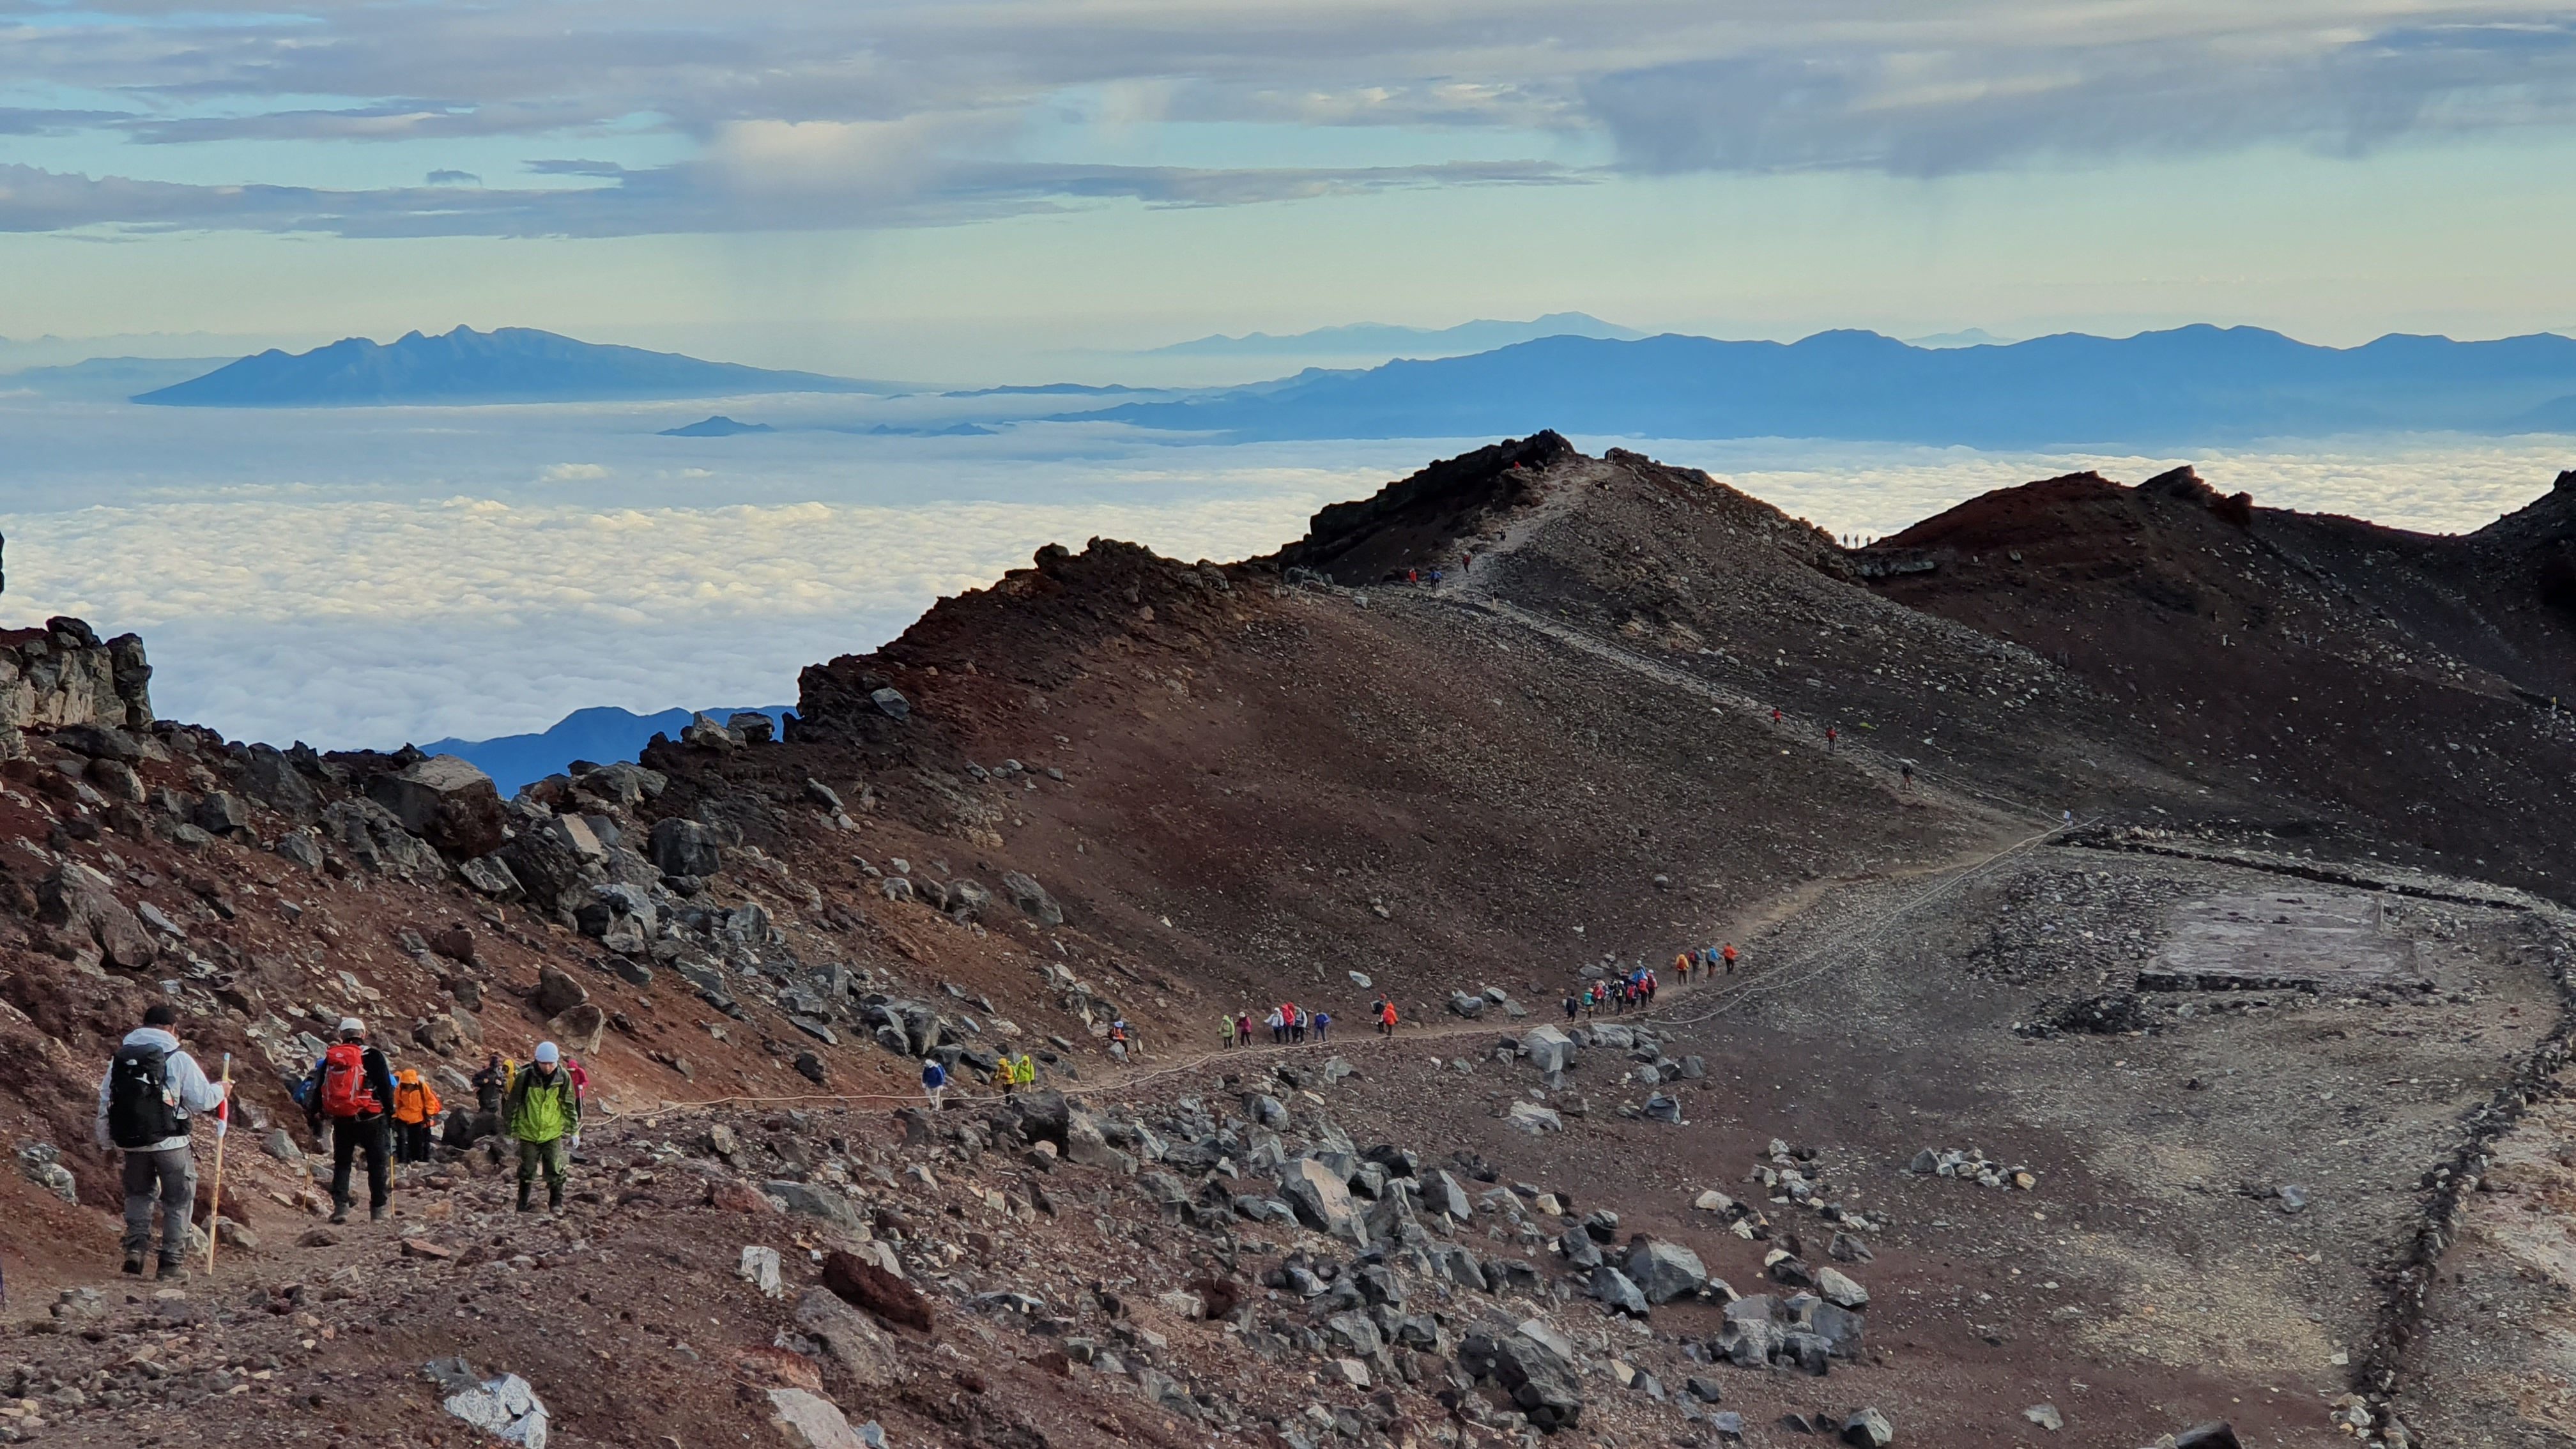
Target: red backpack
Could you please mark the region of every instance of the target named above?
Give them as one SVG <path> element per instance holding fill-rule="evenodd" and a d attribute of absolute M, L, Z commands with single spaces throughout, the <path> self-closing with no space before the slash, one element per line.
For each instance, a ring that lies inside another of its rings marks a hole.
<path fill-rule="evenodd" d="M 362 1046 L 344 1042 L 329 1046 L 324 1058 L 320 1094 L 322 1114 L 334 1118 L 353 1118 L 378 1114 L 382 1109 L 367 1080 Z"/>

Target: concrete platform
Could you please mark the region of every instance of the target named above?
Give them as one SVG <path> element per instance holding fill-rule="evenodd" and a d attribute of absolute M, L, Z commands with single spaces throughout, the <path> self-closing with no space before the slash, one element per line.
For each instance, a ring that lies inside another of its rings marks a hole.
<path fill-rule="evenodd" d="M 2153 961 L 2139 972 L 2138 987 L 2147 990 L 2254 990 L 2361 991 L 2414 979 L 2414 942 L 2385 931 L 2379 897 L 2372 893 L 2317 890 L 2225 894 L 2180 902 L 2167 910 L 2168 939 Z"/>

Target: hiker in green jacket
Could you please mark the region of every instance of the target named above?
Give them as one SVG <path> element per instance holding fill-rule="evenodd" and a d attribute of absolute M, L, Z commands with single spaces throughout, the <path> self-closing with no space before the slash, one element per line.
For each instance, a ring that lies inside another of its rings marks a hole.
<path fill-rule="evenodd" d="M 504 1105 L 505 1130 L 519 1145 L 517 1211 L 529 1212 L 532 1186 L 541 1167 L 547 1180 L 550 1212 L 561 1210 L 569 1151 L 578 1146 L 581 1103 L 569 1072 L 562 1066 L 559 1047 L 551 1041 L 539 1044 L 532 1064 L 517 1074 Z"/>

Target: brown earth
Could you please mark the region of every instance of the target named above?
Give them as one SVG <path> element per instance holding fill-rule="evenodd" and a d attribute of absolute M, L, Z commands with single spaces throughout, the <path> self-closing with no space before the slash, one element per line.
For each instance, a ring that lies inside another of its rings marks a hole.
<path fill-rule="evenodd" d="M 80 1207 L 13 1173 L 5 1256 L 19 1364 L 0 1373 L 0 1436 L 64 1443 L 473 1443 L 421 1366 L 455 1356 L 532 1383 L 562 1445 L 766 1442 L 772 1389 L 814 1389 L 897 1444 L 1499 1443 L 1524 1425 L 1477 1344 L 1536 1314 L 1570 1340 L 1580 1443 L 1717 1442 L 1729 1411 L 1751 1443 L 1797 1442 L 1782 1417 L 1881 1409 L 1905 1444 L 2144 1443 L 2212 1419 L 2263 1445 L 2346 1440 L 2335 1414 L 2511 1441 L 2557 1431 L 2545 1313 L 2513 1313 L 2475 1376 L 2450 1366 L 2452 1289 L 2419 1295 L 2499 1194 L 2459 1189 L 2552 1086 L 2561 1032 L 2569 730 L 2547 702 L 2570 669 L 2570 484 L 2465 541 L 2261 509 L 2172 475 L 2135 490 L 2083 476 L 1993 494 L 1857 553 L 1704 475 L 1537 436 L 1432 467 L 1265 561 L 1192 567 L 1098 539 L 939 605 L 885 649 L 811 667 L 783 742 L 696 728 L 631 769 L 555 778 L 511 803 L 425 779 L 415 757 L 265 753 L 162 722 L 121 775 L 98 737 L 31 733 L 0 790 L 0 1131 L 58 1147 Z M 520 1218 L 485 1148 L 451 1150 L 398 1195 L 399 1218 L 301 1245 L 326 1204 L 306 1166 L 261 1150 L 318 1035 L 351 1011 L 433 1077 L 588 1027 L 594 1099 L 568 1212 Z M 97 1075 L 115 1038 L 166 995 L 209 1065 L 229 1050 L 253 1116 L 228 1142 L 224 1210 L 258 1237 L 170 1298 L 114 1273 L 113 1158 L 87 1145 Z M 1621 1317 L 1561 1255 L 1598 1209 L 1614 1260 L 1638 1233 L 1691 1247 L 1737 1293 L 1758 1293 L 1774 1248 L 1867 1285 L 1864 1340 L 1825 1373 L 1713 1364 L 1722 1291 Z M 2142 991 L 2191 905 L 2371 900 L 2369 956 L 2396 973 L 2318 990 Z M 1284 1156 L 1383 1142 L 1463 1180 L 1473 1217 L 1387 1222 L 1383 1275 L 1350 1242 L 1258 1217 Z M 1589 968 L 1664 970 L 1654 1009 L 1581 1024 L 1652 1030 L 1633 1052 L 1595 1038 L 1550 1082 L 1514 1046 Z M 914 1112 L 923 1035 L 968 1064 L 1015 1043 L 1077 1107 L 1005 1105 L 968 1070 L 943 1113 Z M 1371 1348 L 1280 1270 L 1330 1265 L 1372 1294 L 1401 1290 L 1405 1341 Z M 1330 1043 L 1222 1051 L 1219 1019 L 1289 1000 L 1333 1014 Z M 1923 1150 L 1976 1149 L 2028 1188 L 1908 1171 Z M 1535 1270 L 1489 1293 L 1447 1266 L 1451 1243 Z M 1731 939 L 1743 973 L 1685 985 L 1672 954 Z M 736 1276 L 745 1244 L 780 1249 L 783 1297 Z M 2523 1249 L 2515 1270 L 2565 1292 L 2556 1250 Z M 1516 1129 L 1513 1102 L 1557 1111 L 1563 1130 Z M 1390 1041 L 1363 1023 L 1381 997 L 1403 1021 Z"/>

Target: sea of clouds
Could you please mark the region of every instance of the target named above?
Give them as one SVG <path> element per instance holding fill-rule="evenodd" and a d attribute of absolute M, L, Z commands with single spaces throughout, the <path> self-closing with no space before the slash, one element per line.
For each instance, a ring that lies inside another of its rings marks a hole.
<path fill-rule="evenodd" d="M 148 641 L 159 710 L 246 738 L 345 747 L 537 730 L 579 707 L 793 701 L 800 667 L 890 639 L 935 598 L 983 585 L 1046 543 L 1116 536 L 1189 560 L 1262 554 L 1299 535 L 1312 512 L 1486 439 L 1228 445 L 1077 423 L 1017 424 L 984 436 L 932 437 L 799 430 L 711 441 L 656 437 L 655 430 L 706 415 L 708 405 L 237 411 L 154 409 L 0 395 L 0 530 L 7 542 L 0 620 L 15 626 L 65 612 Z M 1588 451 L 1616 443 L 1710 471 L 1833 532 L 1883 535 L 1984 490 L 2085 467 L 2131 482 L 2186 460 L 2224 491 L 2249 490 L 2265 504 L 2346 513 L 2428 531 L 2464 531 L 2531 500 L 2576 456 L 2568 439 L 2409 438 L 2328 440 L 2171 459 L 1815 443 L 1577 439 Z M 840 422 L 858 405 L 903 422 L 903 403 L 855 404 L 831 401 Z M 794 421 L 792 405 L 766 402 L 762 414 Z"/>

